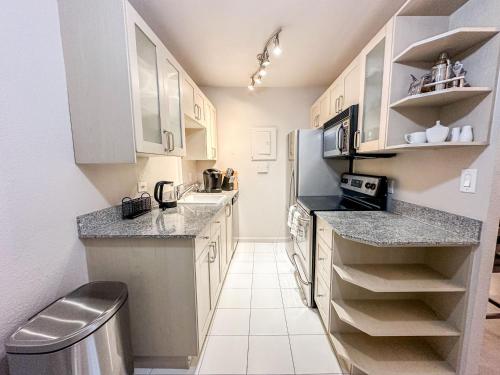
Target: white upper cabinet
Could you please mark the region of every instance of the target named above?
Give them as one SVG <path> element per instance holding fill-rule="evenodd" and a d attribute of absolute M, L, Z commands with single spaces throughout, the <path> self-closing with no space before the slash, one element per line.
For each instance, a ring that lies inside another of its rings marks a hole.
<path fill-rule="evenodd" d="M 313 105 L 311 108 L 311 127 L 316 128 L 322 127 L 325 123 L 352 105 L 359 103 L 360 73 L 359 59 L 357 57 L 341 74 Z"/>
<path fill-rule="evenodd" d="M 311 128 L 319 128 L 320 126 L 320 111 L 319 98 L 312 106 L 310 112 L 310 124 Z"/>
<path fill-rule="evenodd" d="M 130 74 L 132 85 L 132 92 L 134 115 L 136 150 L 140 153 L 162 155 L 182 156 L 184 152 L 184 133 L 181 112 L 180 66 L 149 27 L 131 6 L 127 4 L 127 25 L 129 41 L 130 65 Z"/>
<path fill-rule="evenodd" d="M 334 117 L 352 105 L 359 103 L 360 70 L 358 57 L 341 73 L 341 74 L 330 87 L 330 113 L 328 120 Z"/>
<path fill-rule="evenodd" d="M 184 73 L 180 65 L 150 28 L 129 3 L 123 0 L 89 0 L 84 2 L 77 0 L 58 1 L 64 55 L 75 157 L 76 163 L 135 163 L 138 155 L 151 156 L 160 155 L 182 156 L 185 152 L 184 120 L 181 104 L 181 85 Z"/>
<path fill-rule="evenodd" d="M 357 148 L 359 152 L 369 152 L 384 149 L 387 124 L 388 101 L 392 43 L 393 20 L 391 19 L 368 44 L 360 54 L 361 70 L 360 103 L 358 121 Z"/>

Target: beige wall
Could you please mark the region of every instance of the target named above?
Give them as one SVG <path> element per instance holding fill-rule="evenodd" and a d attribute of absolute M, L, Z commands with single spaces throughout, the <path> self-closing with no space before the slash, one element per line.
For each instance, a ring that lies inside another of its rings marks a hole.
<path fill-rule="evenodd" d="M 182 182 L 182 163 L 180 158 L 176 157 L 153 157 L 149 158 L 138 158 L 136 165 L 80 165 L 79 168 L 103 197 L 109 205 L 113 205 L 120 204 L 122 198 L 126 196 L 135 197 L 138 193 L 138 182 L 143 181 L 147 183 L 148 191 L 152 196 L 155 183 L 161 180 L 173 181 L 176 185 Z"/>
<path fill-rule="evenodd" d="M 254 92 L 250 92 L 245 88 L 222 88 L 204 87 L 203 90 L 217 108 L 219 158 L 215 166 L 220 169 L 231 167 L 239 171 L 240 193 L 240 217 L 240 238 L 273 239 L 286 237 L 285 219 L 286 201 L 286 174 L 287 151 L 286 134 L 295 128 L 307 128 L 309 124 L 309 110 L 311 105 L 325 88 L 260 88 Z M 269 174 L 257 174 L 256 163 L 251 161 L 251 153 L 250 130 L 254 127 L 277 127 L 277 160 L 269 162 Z M 209 162 L 197 162 L 198 173 L 214 164 Z"/>
<path fill-rule="evenodd" d="M 0 167 L 0 194 L 2 205 L 0 218 L 0 375 L 7 374 L 4 346 L 4 342 L 17 326 L 49 303 L 84 283 L 88 280 L 84 248 L 77 235 L 76 216 L 118 203 L 123 196 L 135 194 L 137 180 L 147 180 L 150 186 L 158 179 L 179 179 L 179 160 L 164 158 L 140 159 L 137 165 L 91 166 L 78 167 L 74 162 L 67 94 L 56 0 L 3 2 L 0 14 L 0 23 L 6 32 L 0 33 L 0 44 L 5 58 L 0 59 L 0 148 L 3 152 Z"/>

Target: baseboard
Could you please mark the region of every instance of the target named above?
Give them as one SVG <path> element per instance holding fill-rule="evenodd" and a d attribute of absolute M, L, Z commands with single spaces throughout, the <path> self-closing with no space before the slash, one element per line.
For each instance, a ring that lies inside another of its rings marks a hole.
<path fill-rule="evenodd" d="M 281 242 L 285 242 L 290 239 L 288 238 L 290 237 L 238 237 L 238 241 L 241 242 L 255 242 L 270 243 Z"/>

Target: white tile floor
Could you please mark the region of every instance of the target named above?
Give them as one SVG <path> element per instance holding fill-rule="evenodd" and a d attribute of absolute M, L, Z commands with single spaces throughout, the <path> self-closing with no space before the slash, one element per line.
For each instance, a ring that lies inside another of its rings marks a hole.
<path fill-rule="evenodd" d="M 187 370 L 169 369 L 136 369 L 135 374 L 161 375 L 174 374 L 198 374 L 202 375 L 243 374 L 343 374 L 332 350 L 316 310 L 304 307 L 293 274 L 293 268 L 288 259 L 283 244 L 261 243 L 240 243 L 235 254 L 225 281 L 204 350 L 196 367 Z"/>

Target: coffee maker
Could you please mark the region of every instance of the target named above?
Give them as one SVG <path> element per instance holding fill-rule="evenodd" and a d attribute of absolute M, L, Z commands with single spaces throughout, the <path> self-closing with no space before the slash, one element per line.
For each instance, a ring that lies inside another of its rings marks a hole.
<path fill-rule="evenodd" d="M 217 169 L 211 168 L 204 170 L 203 174 L 204 188 L 205 193 L 218 193 L 222 192 L 221 186 L 222 182 L 222 172 Z"/>

